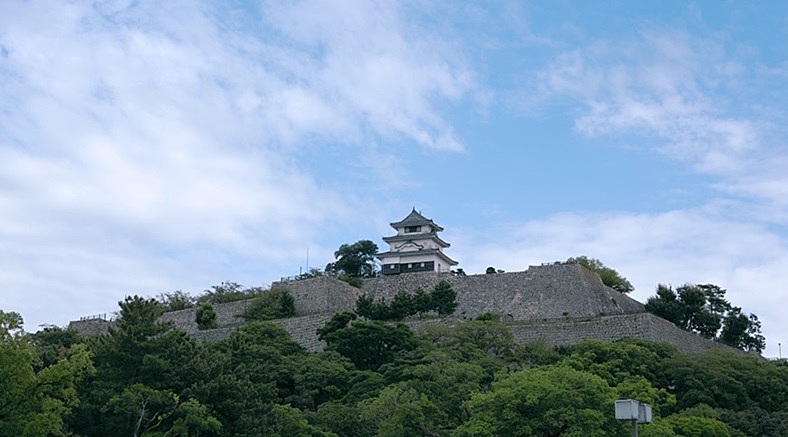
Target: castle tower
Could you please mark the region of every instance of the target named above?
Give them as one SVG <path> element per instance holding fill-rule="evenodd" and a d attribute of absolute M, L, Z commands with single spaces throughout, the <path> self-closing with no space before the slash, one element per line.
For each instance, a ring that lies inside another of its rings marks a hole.
<path fill-rule="evenodd" d="M 444 241 L 436 234 L 444 229 L 414 210 L 401 221 L 389 224 L 397 231 L 397 236 L 383 237 L 383 241 L 389 244 L 390 248 L 388 252 L 383 252 L 376 255 L 382 262 L 381 275 L 390 275 L 403 273 L 429 271 L 448 272 L 450 267 L 459 264 L 444 254 L 441 250 L 451 245 Z"/>

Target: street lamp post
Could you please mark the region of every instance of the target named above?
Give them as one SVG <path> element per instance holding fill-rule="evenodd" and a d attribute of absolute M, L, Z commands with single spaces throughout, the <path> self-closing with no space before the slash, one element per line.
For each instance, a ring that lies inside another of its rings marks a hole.
<path fill-rule="evenodd" d="M 617 400 L 615 403 L 615 418 L 621 420 L 627 420 L 631 422 L 631 433 L 632 437 L 638 437 L 638 423 L 652 423 L 652 409 L 650 404 L 643 403 L 630 399 L 626 399 L 624 400 Z"/>

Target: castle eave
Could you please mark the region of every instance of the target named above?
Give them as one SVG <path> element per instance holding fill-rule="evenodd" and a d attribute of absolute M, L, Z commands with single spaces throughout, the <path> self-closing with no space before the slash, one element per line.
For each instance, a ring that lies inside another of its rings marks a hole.
<path fill-rule="evenodd" d="M 440 246 L 444 248 L 450 247 L 450 244 L 446 242 L 439 237 L 434 233 L 423 233 L 421 234 L 408 234 L 398 235 L 387 237 L 382 237 L 383 241 L 389 244 L 398 242 L 407 241 L 432 240 Z"/>
<path fill-rule="evenodd" d="M 394 229 L 412 226 L 418 226 L 425 225 L 429 226 L 436 231 L 443 231 L 444 229 L 436 224 L 430 219 L 428 219 L 423 216 L 414 209 L 413 209 L 411 213 L 404 219 L 398 222 L 389 223 Z"/>
<path fill-rule="evenodd" d="M 458 265 L 458 262 L 453 260 L 437 249 L 428 249 L 424 250 L 405 251 L 401 252 L 391 251 L 376 254 L 377 258 L 385 262 L 386 258 L 394 257 L 405 258 L 409 258 L 427 256 L 435 256 L 449 265 Z"/>

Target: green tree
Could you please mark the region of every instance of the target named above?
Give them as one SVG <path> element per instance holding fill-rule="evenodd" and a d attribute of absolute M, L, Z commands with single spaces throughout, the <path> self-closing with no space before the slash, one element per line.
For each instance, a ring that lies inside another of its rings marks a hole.
<path fill-rule="evenodd" d="M 23 325 L 23 319 L 20 314 L 13 312 L 5 312 L 0 309 L 0 338 L 5 340 L 10 339 L 19 338 L 24 334 Z"/>
<path fill-rule="evenodd" d="M 46 367 L 42 367 L 40 359 L 34 346 L 27 342 L 24 334 L 22 318 L 18 313 L 0 311 L 0 435 L 19 436 L 66 435 L 64 428 L 64 419 L 79 402 L 75 384 L 93 371 L 93 367 L 88 350 L 83 344 L 76 344 L 69 348 L 62 350 L 60 356 Z"/>
<path fill-rule="evenodd" d="M 196 344 L 182 331 L 175 329 L 171 323 L 163 323 L 158 320 L 163 311 L 157 300 L 132 295 L 119 302 L 120 310 L 119 316 L 107 335 L 91 338 L 88 344 L 93 355 L 96 373 L 85 379 L 78 385 L 81 403 L 74 411 L 69 420 L 70 427 L 78 434 L 89 435 L 131 435 L 134 427 L 127 413 L 108 407 L 110 400 L 136 384 L 141 384 L 154 390 L 169 390 L 177 394 L 183 391 L 190 382 L 191 376 L 183 372 L 183 367 L 190 362 L 195 352 Z"/>
<path fill-rule="evenodd" d="M 171 416 L 178 404 L 178 398 L 176 394 L 168 390 L 156 390 L 142 384 L 136 383 L 125 389 L 119 394 L 111 398 L 103 411 L 130 415 L 132 423 L 132 436 L 137 437 L 159 427 Z"/>
<path fill-rule="evenodd" d="M 604 265 L 600 260 L 583 256 L 566 259 L 565 264 L 579 264 L 598 274 L 605 285 L 621 293 L 631 293 L 634 289 L 633 285 L 624 277 L 620 275 L 617 271 Z"/>
<path fill-rule="evenodd" d="M 721 419 L 739 434 L 733 434 L 739 436 L 784 436 L 788 435 L 788 411 L 778 411 L 770 412 L 758 407 L 750 407 L 744 410 L 737 411 L 726 409 L 719 410 Z"/>
<path fill-rule="evenodd" d="M 629 435 L 623 423 L 617 423 L 612 413 L 617 392 L 602 379 L 588 373 L 561 366 L 546 368 L 525 369 L 505 376 L 493 383 L 492 391 L 475 394 L 465 404 L 471 415 L 469 420 L 455 430 L 453 436 L 521 436 L 526 437 L 535 436 L 593 436 L 604 437 Z"/>
<path fill-rule="evenodd" d="M 445 419 L 445 413 L 440 409 L 424 394 L 412 388 L 409 383 L 405 382 L 387 386 L 376 398 L 365 400 L 360 404 L 361 416 L 362 420 L 369 422 L 377 429 L 376 435 L 382 437 L 429 436 L 441 436 L 438 432 L 440 425 Z"/>
<path fill-rule="evenodd" d="M 205 290 L 204 294 L 197 298 L 198 303 L 209 301 L 215 304 L 233 302 L 247 299 L 251 299 L 267 291 L 263 288 L 259 287 L 253 287 L 245 289 L 240 284 L 233 282 L 223 282 L 219 285 L 214 285 L 209 289 Z"/>
<path fill-rule="evenodd" d="M 265 292 L 256 297 L 239 316 L 248 321 L 258 321 L 269 320 L 293 317 L 296 313 L 294 299 L 287 289 L 280 288 L 276 288 Z"/>
<path fill-rule="evenodd" d="M 217 315 L 211 302 L 205 301 L 207 302 L 201 302 L 198 306 L 195 313 L 195 321 L 200 330 L 214 329 L 218 328 Z"/>
<path fill-rule="evenodd" d="M 111 398 L 104 409 L 107 412 L 113 412 L 127 415 L 131 418 L 132 428 L 132 435 L 136 437 L 144 435 L 153 436 L 184 436 L 199 435 L 206 436 L 217 435 L 221 427 L 221 423 L 214 417 L 210 415 L 206 407 L 193 398 L 182 402 L 177 394 L 169 390 L 157 390 L 138 383 L 123 390 L 123 392 Z"/>
<path fill-rule="evenodd" d="M 485 388 L 488 381 L 487 373 L 480 363 L 468 362 L 458 359 L 451 352 L 437 349 L 429 352 L 420 360 L 405 366 L 398 372 L 398 380 L 407 382 L 408 386 L 425 395 L 427 399 L 441 411 L 441 416 L 434 416 L 434 428 L 445 430 L 455 428 L 468 418 L 467 411 L 462 405 L 472 394 L 480 391 Z M 390 377 L 389 371 L 385 376 Z"/>
<path fill-rule="evenodd" d="M 454 312 L 457 306 L 457 295 L 449 282 L 442 279 L 434 288 L 431 294 L 431 306 L 439 315 L 444 316 L 451 314 Z"/>
<path fill-rule="evenodd" d="M 418 339 L 423 343 L 432 345 L 438 350 L 459 363 L 472 363 L 481 367 L 484 371 L 485 377 L 481 383 L 485 386 L 491 382 L 495 374 L 501 370 L 519 367 L 518 361 L 520 348 L 514 341 L 510 327 L 494 320 L 486 321 L 469 321 L 453 326 L 449 326 L 438 324 L 427 325 L 421 328 L 418 333 Z"/>
<path fill-rule="evenodd" d="M 726 424 L 719 420 L 719 413 L 707 405 L 702 404 L 697 406 L 687 409 L 679 413 L 668 416 L 661 420 L 671 428 L 677 436 L 688 437 L 732 437 L 731 429 Z"/>
<path fill-rule="evenodd" d="M 333 399 L 341 398 L 350 388 L 350 381 L 356 369 L 350 360 L 334 351 L 325 351 L 320 353 L 306 355 L 301 359 L 294 362 L 293 394 L 284 400 L 293 406 L 302 410 L 316 411 L 319 406 Z"/>
<path fill-rule="evenodd" d="M 181 290 L 177 290 L 170 293 L 163 293 L 156 297 L 160 304 L 164 312 L 174 311 L 191 308 L 195 307 L 196 298 Z"/>
<path fill-rule="evenodd" d="M 35 371 L 41 370 L 56 363 L 75 345 L 83 341 L 80 336 L 75 330 L 65 330 L 56 326 L 48 326 L 35 333 L 26 333 L 25 338 L 37 351 L 40 361 L 40 365 Z"/>
<path fill-rule="evenodd" d="M 367 295 L 363 295 L 358 298 L 356 305 L 357 314 L 372 320 L 379 320 L 398 321 L 414 315 L 434 311 L 443 316 L 453 313 L 457 306 L 457 296 L 450 283 L 444 280 L 439 282 L 429 294 L 420 289 L 413 294 L 403 291 L 398 292 L 391 301 L 387 303 L 381 299 L 377 302 Z"/>
<path fill-rule="evenodd" d="M 754 351 L 760 353 L 765 347 L 765 338 L 761 333 L 761 323 L 756 315 L 752 314 L 748 315 L 743 314 L 741 308 L 737 307 L 732 307 L 726 315 L 719 338 L 721 342 L 730 346 L 747 351 Z"/>
<path fill-rule="evenodd" d="M 222 424 L 222 432 L 226 435 L 270 435 L 270 416 L 272 405 L 292 395 L 293 377 L 293 360 L 304 353 L 303 349 L 292 341 L 284 328 L 269 322 L 253 322 L 241 326 L 226 339 L 218 342 L 205 343 L 183 367 L 183 372 L 190 376 L 191 382 L 182 395 L 199 400 Z"/>
<path fill-rule="evenodd" d="M 759 352 L 765 347 L 765 340 L 761 333 L 761 324 L 754 314 L 746 315 L 742 313 L 741 308 L 735 307 L 724 298 L 727 291 L 714 284 L 685 284 L 674 291 L 671 287 L 659 284 L 656 295 L 647 299 L 645 310 L 672 322 L 682 329 L 696 333 L 706 338 L 715 339 L 737 348 Z"/>
<path fill-rule="evenodd" d="M 222 427 L 221 422 L 210 414 L 207 407 L 196 400 L 191 398 L 183 402 L 179 402 L 173 415 L 175 419 L 170 430 L 164 435 L 168 437 L 181 437 L 202 436 L 206 437 L 219 435 Z"/>
<path fill-rule="evenodd" d="M 335 401 L 331 401 L 320 405 L 312 420 L 323 429 L 329 430 L 341 437 L 371 437 L 375 435 L 375 430 L 373 430 L 373 424 L 366 420 L 362 419 L 360 410 L 355 404 L 349 405 L 345 403 Z"/>
<path fill-rule="evenodd" d="M 679 327 L 683 324 L 684 311 L 683 304 L 679 299 L 678 294 L 669 286 L 659 284 L 656 291 L 656 295 L 648 298 L 645 305 L 647 311 L 673 323 Z"/>
<path fill-rule="evenodd" d="M 412 331 L 405 325 L 400 323 L 392 324 L 376 321 L 367 322 L 363 321 L 350 322 L 346 317 L 342 317 L 350 323 L 345 327 L 337 328 L 338 323 L 332 319 L 327 325 L 331 324 L 331 329 L 318 329 L 318 336 L 327 343 L 327 350 L 333 350 L 350 359 L 357 368 L 364 370 L 377 370 L 381 366 L 394 360 L 397 355 L 405 351 L 413 350 L 417 345 Z"/>
<path fill-rule="evenodd" d="M 378 251 L 378 246 L 373 242 L 369 240 L 361 240 L 351 244 L 342 244 L 334 254 L 336 261 L 327 265 L 325 271 L 336 276 L 345 276 L 351 278 L 368 278 L 377 276 L 377 266 L 375 262 L 375 256 Z"/>

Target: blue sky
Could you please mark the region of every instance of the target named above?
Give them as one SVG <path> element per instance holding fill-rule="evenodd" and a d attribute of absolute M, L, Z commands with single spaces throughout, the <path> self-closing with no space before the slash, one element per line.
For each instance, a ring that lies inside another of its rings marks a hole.
<path fill-rule="evenodd" d="M 453 245 L 446 251 L 468 273 L 481 273 L 488 265 L 509 271 L 581 255 L 597 258 L 626 276 L 636 287 L 633 297 L 645 302 L 659 284 L 714 283 L 728 290 L 729 300 L 762 318 L 769 356 L 776 356 L 788 324 L 782 309 L 788 276 L 788 122 L 788 3 L 772 2 L 374 2 L 192 2 L 133 1 L 6 1 L 0 8 L 0 309 L 22 312 L 29 331 L 44 323 L 62 325 L 83 315 L 114 311 L 125 294 L 155 295 L 180 289 L 195 294 L 223 280 L 262 286 L 307 267 L 325 267 L 338 245 L 369 238 L 385 249 L 381 237 L 392 234 L 389 223 L 404 218 L 414 207 L 445 228 L 442 237 Z"/>

